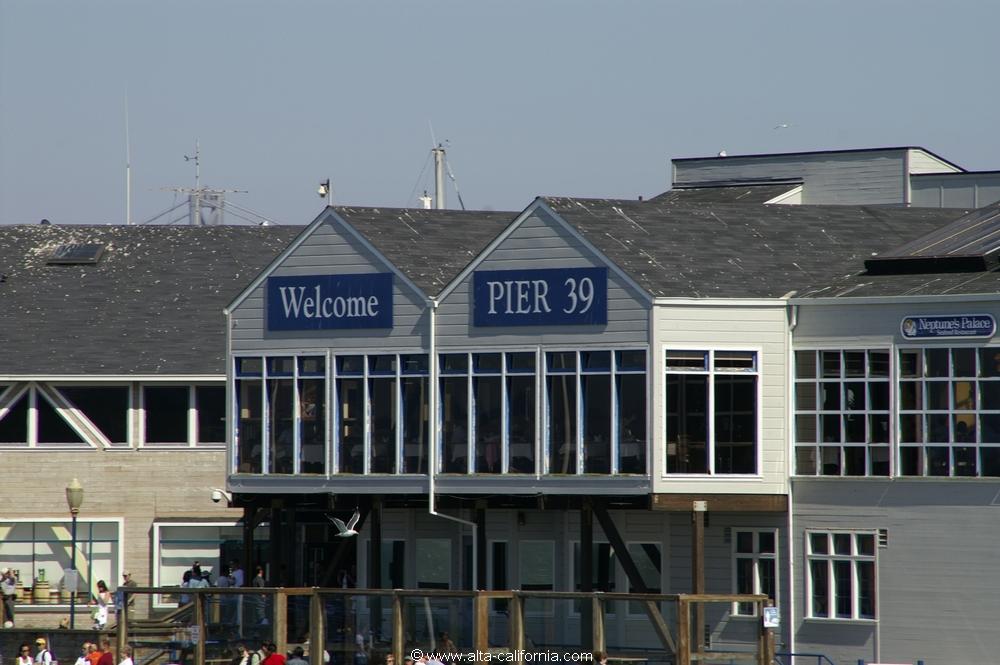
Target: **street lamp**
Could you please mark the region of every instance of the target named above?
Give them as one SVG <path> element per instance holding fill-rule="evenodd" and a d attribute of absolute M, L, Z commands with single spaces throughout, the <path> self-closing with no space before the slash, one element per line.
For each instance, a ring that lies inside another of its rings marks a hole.
<path fill-rule="evenodd" d="M 77 478 L 73 478 L 65 490 L 67 503 L 71 513 L 72 522 L 71 539 L 71 580 L 72 584 L 70 610 L 70 628 L 75 630 L 75 611 L 76 597 L 79 585 L 76 570 L 77 517 L 84 498 L 84 490 Z"/>

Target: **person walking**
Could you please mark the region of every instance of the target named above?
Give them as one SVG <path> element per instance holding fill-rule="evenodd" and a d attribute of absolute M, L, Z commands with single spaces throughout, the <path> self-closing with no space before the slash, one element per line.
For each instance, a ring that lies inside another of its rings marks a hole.
<path fill-rule="evenodd" d="M 45 638 L 39 636 L 35 642 L 37 651 L 33 662 L 37 665 L 51 665 L 53 661 L 52 653 L 47 649 L 47 642 Z"/>
<path fill-rule="evenodd" d="M 114 665 L 114 657 L 111 651 L 111 643 L 109 638 L 106 637 L 101 640 L 101 653 L 100 658 L 98 661 L 98 665 Z"/>
<path fill-rule="evenodd" d="M 33 661 L 31 656 L 30 647 L 28 644 L 21 644 L 20 646 L 18 655 L 16 661 L 16 665 L 32 665 Z"/>
<path fill-rule="evenodd" d="M 132 650 L 131 646 L 126 645 L 123 649 L 123 657 L 119 664 L 120 665 L 134 665 L 132 657 Z"/>
<path fill-rule="evenodd" d="M 14 627 L 15 615 L 16 585 L 17 581 L 11 569 L 5 567 L 0 570 L 0 591 L 3 597 L 3 614 L 2 625 L 7 628 Z"/>
<path fill-rule="evenodd" d="M 88 604 L 93 607 L 94 630 L 103 630 L 107 625 L 109 614 L 109 607 L 112 602 L 112 596 L 104 580 L 97 581 L 97 589 L 96 600 Z"/>
<path fill-rule="evenodd" d="M 125 590 L 129 587 L 136 587 L 137 583 L 133 580 L 130 572 L 126 571 L 122 573 L 123 580 L 116 591 L 115 598 L 115 602 L 116 608 L 119 612 L 123 611 L 125 603 Z M 135 601 L 135 596 L 131 594 L 128 597 L 127 604 L 129 608 L 133 608 Z"/>
<path fill-rule="evenodd" d="M 84 642 L 81 647 L 80 654 L 73 665 L 91 665 L 88 655 L 90 651 L 91 643 L 89 642 Z"/>
<path fill-rule="evenodd" d="M 266 596 L 262 595 L 254 599 L 254 615 L 253 619 L 255 624 L 262 624 L 266 622 L 265 603 L 266 605 Z M 264 575 L 264 568 L 257 565 L 254 577 L 251 582 L 251 586 L 255 588 L 264 588 L 268 585 Z"/>

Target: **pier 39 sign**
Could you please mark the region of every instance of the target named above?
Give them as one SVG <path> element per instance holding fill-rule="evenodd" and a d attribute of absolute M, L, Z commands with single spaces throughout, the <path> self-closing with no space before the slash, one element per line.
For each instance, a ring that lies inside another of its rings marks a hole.
<path fill-rule="evenodd" d="M 607 323 L 607 268 L 538 269 L 475 272 L 473 283 L 473 322 L 475 326 L 596 325 Z"/>
<path fill-rule="evenodd" d="M 271 277 L 267 279 L 267 325 L 269 330 L 362 329 L 391 328 L 393 324 L 393 275 L 389 273 L 326 275 Z"/>

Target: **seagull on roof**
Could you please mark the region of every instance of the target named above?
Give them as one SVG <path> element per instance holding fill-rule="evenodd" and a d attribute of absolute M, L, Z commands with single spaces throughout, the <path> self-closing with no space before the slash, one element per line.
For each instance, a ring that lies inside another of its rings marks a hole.
<path fill-rule="evenodd" d="M 355 529 L 360 519 L 360 512 L 357 508 L 354 513 L 347 523 L 346 525 L 341 519 L 328 515 L 327 516 L 336 527 L 338 531 L 337 537 L 345 538 L 358 535 L 358 533 Z"/>

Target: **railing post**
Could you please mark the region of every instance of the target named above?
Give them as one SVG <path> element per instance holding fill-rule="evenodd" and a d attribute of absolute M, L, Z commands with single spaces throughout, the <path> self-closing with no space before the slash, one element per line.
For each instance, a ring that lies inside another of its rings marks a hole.
<path fill-rule="evenodd" d="M 525 638 L 524 623 L 524 602 L 522 596 L 517 593 L 512 593 L 510 600 L 510 619 L 511 647 L 514 652 L 514 662 L 518 665 L 523 665 L 524 661 L 524 651 L 526 642 Z"/>
<path fill-rule="evenodd" d="M 311 665 L 324 665 L 325 641 L 325 603 L 323 598 L 318 591 L 319 590 L 314 588 L 310 600 L 310 635 L 309 639 L 310 647 L 310 659 Z"/>
<path fill-rule="evenodd" d="M 119 660 L 124 660 L 124 649 L 127 644 L 128 632 L 128 605 L 129 599 L 127 587 L 122 586 L 121 607 L 117 607 L 117 626 L 116 647 Z M 73 593 L 77 592 L 73 589 Z"/>
<path fill-rule="evenodd" d="M 477 652 L 485 653 L 489 647 L 489 598 L 483 593 L 477 592 L 473 600 L 474 606 L 474 647 Z"/>
<path fill-rule="evenodd" d="M 395 663 L 399 664 L 403 663 L 403 650 L 405 646 L 405 634 L 403 604 L 403 598 L 397 590 L 393 595 L 392 600 L 392 652 L 394 656 Z"/>
<path fill-rule="evenodd" d="M 677 611 L 678 623 L 677 652 L 677 657 L 676 661 L 677 665 L 691 665 L 691 657 L 690 638 L 691 634 L 689 613 L 690 609 L 689 602 L 683 598 L 679 598 Z"/>
<path fill-rule="evenodd" d="M 273 596 L 273 616 L 274 614 L 273 629 L 274 633 L 273 638 L 277 649 L 277 653 L 282 654 L 286 653 L 287 629 L 287 596 L 284 589 L 278 589 Z"/>
<path fill-rule="evenodd" d="M 194 605 L 195 625 L 197 629 L 197 640 L 194 646 L 194 661 L 195 665 L 205 665 L 205 643 L 206 633 L 205 629 L 204 596 L 201 592 L 201 589 L 197 589 L 192 595 Z M 119 658 L 123 657 L 122 651 L 119 651 Z"/>
<path fill-rule="evenodd" d="M 598 594 L 594 594 L 591 599 L 592 611 L 592 651 L 606 652 L 605 619 L 604 606 L 601 598 Z"/>

